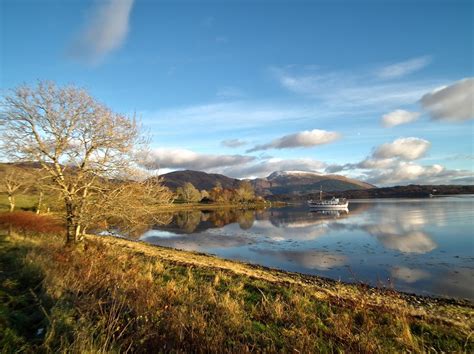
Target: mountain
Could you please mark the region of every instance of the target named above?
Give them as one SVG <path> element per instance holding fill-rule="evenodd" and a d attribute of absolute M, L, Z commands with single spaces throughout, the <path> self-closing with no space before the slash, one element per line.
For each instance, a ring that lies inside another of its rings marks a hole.
<path fill-rule="evenodd" d="M 160 177 L 162 177 L 166 186 L 173 190 L 184 185 L 184 183 L 189 182 L 193 184 L 197 189 L 202 190 L 202 189 L 209 190 L 213 188 L 219 182 L 223 188 L 227 188 L 230 189 L 235 188 L 240 184 L 240 180 L 232 178 L 219 174 L 211 174 L 204 172 L 200 171 L 188 170 L 182 171 L 176 171 L 161 175 Z"/>
<path fill-rule="evenodd" d="M 313 193 L 317 191 L 322 187 L 324 191 L 340 191 L 360 189 L 374 188 L 374 186 L 360 181 L 337 175 L 324 175 L 312 172 L 294 171 L 278 171 L 271 174 L 267 177 L 250 180 L 254 187 L 258 195 L 301 194 Z M 184 171 L 176 171 L 162 175 L 165 185 L 172 189 L 182 186 L 186 181 L 192 183 L 196 188 L 209 190 L 215 186 L 218 181 L 225 188 L 234 188 L 239 185 L 240 180 L 232 178 L 219 174 L 210 174 L 199 171 L 186 170 Z"/>
<path fill-rule="evenodd" d="M 261 195 L 302 194 L 314 193 L 322 189 L 327 192 L 331 191 L 336 192 L 349 190 L 353 190 L 375 188 L 375 186 L 364 182 L 338 175 L 325 175 L 313 172 L 297 171 L 278 171 L 271 174 L 265 178 L 258 178 L 252 181 L 256 192 Z"/>

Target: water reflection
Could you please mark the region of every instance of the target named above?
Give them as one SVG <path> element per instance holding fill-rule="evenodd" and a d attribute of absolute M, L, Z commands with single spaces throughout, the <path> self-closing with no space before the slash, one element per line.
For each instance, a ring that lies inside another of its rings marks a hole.
<path fill-rule="evenodd" d="M 368 225 L 365 229 L 372 235 L 376 236 L 379 241 L 387 248 L 399 251 L 403 253 L 417 253 L 421 254 L 429 252 L 435 249 L 437 246 L 427 233 L 419 231 L 410 231 L 400 230 L 390 225 L 383 226 L 377 225 Z"/>
<path fill-rule="evenodd" d="M 309 211 L 305 205 L 255 211 L 231 209 L 212 211 L 191 211 L 175 213 L 168 224 L 155 227 L 141 235 L 143 240 L 168 247 L 212 253 L 226 258 L 243 260 L 281 269 L 325 276 L 348 281 L 359 280 L 375 285 L 383 278 L 400 290 L 427 294 L 466 297 L 474 300 L 474 263 L 472 230 L 474 213 L 474 198 L 440 198 L 426 200 L 382 200 L 352 201 L 348 212 Z"/>
<path fill-rule="evenodd" d="M 396 267 L 392 268 L 391 273 L 392 277 L 407 283 L 414 283 L 423 279 L 428 279 L 431 275 L 427 272 L 423 270 L 419 269 L 414 269 L 402 266 L 400 267 Z"/>
<path fill-rule="evenodd" d="M 335 267 L 339 267 L 345 265 L 347 261 L 347 257 L 346 256 L 326 251 L 310 250 L 285 250 L 277 251 L 273 250 L 255 249 L 254 251 L 261 256 L 267 257 L 269 256 L 285 262 L 295 262 L 299 265 L 308 269 L 329 270 Z"/>

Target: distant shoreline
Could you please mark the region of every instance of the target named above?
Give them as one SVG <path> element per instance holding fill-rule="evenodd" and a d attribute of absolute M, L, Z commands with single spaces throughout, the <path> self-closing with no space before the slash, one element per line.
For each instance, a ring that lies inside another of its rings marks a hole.
<path fill-rule="evenodd" d="M 382 187 L 382 188 L 363 189 L 343 191 L 336 191 L 326 192 L 322 195 L 326 198 L 337 197 L 351 199 L 365 199 L 388 198 L 430 198 L 430 195 L 434 197 L 461 195 L 474 195 L 474 185 L 410 185 L 408 186 Z M 290 195 L 284 195 L 266 196 L 265 198 L 270 201 L 279 200 L 277 201 L 287 202 L 302 201 L 317 198 L 319 198 L 319 193 L 308 193 L 310 194 Z"/>

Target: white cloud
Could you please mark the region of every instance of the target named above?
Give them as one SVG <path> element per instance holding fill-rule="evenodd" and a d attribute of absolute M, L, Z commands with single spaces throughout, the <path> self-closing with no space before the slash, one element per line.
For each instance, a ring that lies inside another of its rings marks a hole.
<path fill-rule="evenodd" d="M 438 164 L 430 165 L 420 165 L 412 161 L 423 157 L 432 144 L 428 141 L 423 139 L 411 137 L 412 138 L 401 138 L 389 143 L 383 144 L 375 148 L 372 155 L 359 162 L 340 165 L 334 164 L 326 166 L 325 172 L 330 173 L 334 173 L 342 171 L 348 171 L 355 178 L 380 186 L 407 184 L 411 183 L 416 184 L 473 184 L 474 178 L 472 171 L 464 170 L 450 170 Z M 355 171 L 359 171 L 364 171 L 357 176 Z"/>
<path fill-rule="evenodd" d="M 410 112 L 405 110 L 401 110 L 399 109 L 382 116 L 382 124 L 386 127 L 391 127 L 412 122 L 418 119 L 418 118 L 421 114 L 422 113 L 414 112 Z"/>
<path fill-rule="evenodd" d="M 466 78 L 448 86 L 440 88 L 432 92 L 426 94 L 421 98 L 420 102 L 424 109 L 428 111 L 434 120 L 449 121 L 457 122 L 472 119 L 474 119 L 474 78 Z"/>
<path fill-rule="evenodd" d="M 235 148 L 239 147 L 249 144 L 245 141 L 240 139 L 229 139 L 221 141 L 221 145 L 226 146 L 224 147 Z"/>
<path fill-rule="evenodd" d="M 284 159 L 270 158 L 254 163 L 231 166 L 219 170 L 219 173 L 238 178 L 265 177 L 273 172 L 277 171 L 296 170 L 301 171 L 316 172 L 326 167 L 326 164 L 320 161 L 308 158 L 294 159 Z"/>
<path fill-rule="evenodd" d="M 302 147 L 306 148 L 324 144 L 330 143 L 340 138 L 340 134 L 336 132 L 326 131 L 324 130 L 314 129 L 310 131 L 304 131 L 297 133 L 286 135 L 270 142 L 265 144 L 255 146 L 251 149 L 247 150 L 247 152 L 252 152 L 271 149 L 282 149 Z"/>
<path fill-rule="evenodd" d="M 154 165 L 158 165 L 161 170 L 162 168 L 175 169 L 210 170 L 208 169 L 220 168 L 228 166 L 239 165 L 248 163 L 254 160 L 255 158 L 251 156 L 235 155 L 221 155 L 201 154 L 185 149 L 153 149 L 150 153 L 146 160 L 151 161 Z"/>
<path fill-rule="evenodd" d="M 374 157 L 380 159 L 395 158 L 399 158 L 405 160 L 414 160 L 419 158 L 423 156 L 432 144 L 428 141 L 423 139 L 412 137 L 408 138 L 400 138 L 390 143 L 383 144 L 376 149 L 373 154 Z"/>
<path fill-rule="evenodd" d="M 371 170 L 366 174 L 365 179 L 370 183 L 378 185 L 383 185 L 406 184 L 410 183 L 417 184 L 474 184 L 474 175 L 472 171 L 464 170 L 450 170 L 441 165 L 437 164 L 424 166 L 410 162 L 399 161 L 389 168 L 385 170 Z"/>
<path fill-rule="evenodd" d="M 388 65 L 377 70 L 376 72 L 376 76 L 382 79 L 390 79 L 399 78 L 407 75 L 417 71 L 429 65 L 431 61 L 431 57 L 427 56 L 415 58 L 397 63 Z"/>
<path fill-rule="evenodd" d="M 258 160 L 255 156 L 241 155 L 228 155 L 204 154 L 185 149 L 168 149 L 160 148 L 146 152 L 141 155 L 141 165 L 146 168 L 151 169 L 159 169 L 161 173 L 165 173 L 181 169 L 200 170 L 212 173 L 219 173 L 231 177 L 238 178 L 265 177 L 275 171 L 290 170 L 295 170 L 313 172 L 323 169 L 326 165 L 322 162 L 308 158 L 304 159 L 280 159 L 268 157 L 263 157 Z"/>
<path fill-rule="evenodd" d="M 117 49 L 123 44 L 129 29 L 129 19 L 134 0 L 108 0 L 98 3 L 89 17 L 83 29 L 80 34 L 73 43 L 70 52 L 72 57 L 90 64 L 99 64 L 107 54 Z"/>

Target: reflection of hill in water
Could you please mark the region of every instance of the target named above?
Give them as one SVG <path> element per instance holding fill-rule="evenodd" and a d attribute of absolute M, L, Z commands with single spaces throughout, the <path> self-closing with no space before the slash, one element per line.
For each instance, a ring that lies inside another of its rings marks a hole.
<path fill-rule="evenodd" d="M 182 211 L 174 214 L 170 223 L 164 226 L 156 226 L 155 229 L 185 234 L 194 233 L 202 233 L 209 229 L 220 228 L 230 224 L 238 224 L 242 230 L 247 230 L 253 227 L 255 232 L 270 233 L 275 237 L 283 239 L 293 237 L 301 239 L 306 238 L 314 238 L 323 235 L 330 229 L 361 230 L 375 237 L 384 247 L 404 253 L 414 253 L 423 254 L 434 250 L 437 246 L 430 236 L 424 229 L 427 224 L 443 225 L 445 221 L 445 208 L 436 204 L 429 205 L 412 203 L 405 203 L 402 208 L 399 203 L 384 202 L 380 204 L 368 203 L 351 203 L 349 212 L 340 211 L 334 212 L 323 211 L 313 212 L 304 206 L 262 210 L 254 211 L 249 210 L 227 209 L 207 211 Z M 363 213 L 372 207 L 370 214 Z"/>
<path fill-rule="evenodd" d="M 366 204 L 356 204 L 350 208 L 350 212 L 340 211 L 310 211 L 306 206 L 294 207 L 287 207 L 275 209 L 257 210 L 241 210 L 237 209 L 205 210 L 182 211 L 174 213 L 169 223 L 163 225 L 155 226 L 154 229 L 170 231 L 177 233 L 198 233 L 203 232 L 209 229 L 223 227 L 228 224 L 237 223 L 242 230 L 249 230 L 254 224 L 255 220 L 262 221 L 268 221 L 274 226 L 278 228 L 285 227 L 307 227 L 326 223 L 329 221 L 348 217 L 360 213 L 370 207 Z"/>
<path fill-rule="evenodd" d="M 199 210 L 189 211 L 181 211 L 174 214 L 170 223 L 163 226 L 155 226 L 154 229 L 156 229 L 178 233 L 200 233 L 212 228 L 219 228 L 232 223 L 238 223 L 241 229 L 246 230 L 252 227 L 255 217 L 255 212 L 248 210 L 226 209 L 221 210 L 203 211 Z"/>

